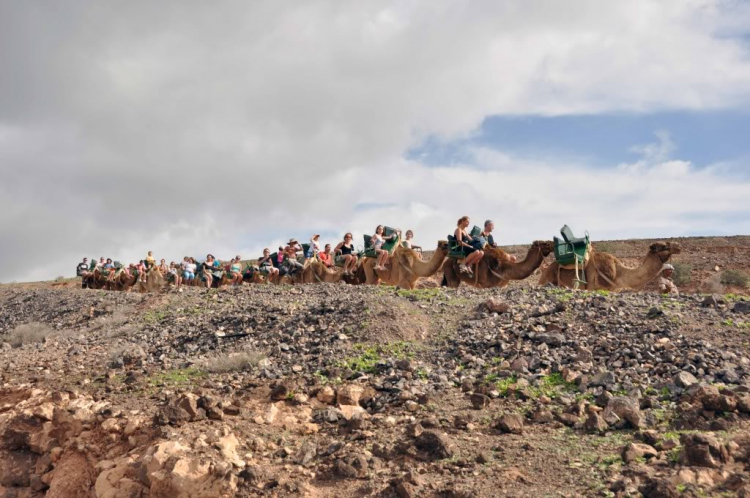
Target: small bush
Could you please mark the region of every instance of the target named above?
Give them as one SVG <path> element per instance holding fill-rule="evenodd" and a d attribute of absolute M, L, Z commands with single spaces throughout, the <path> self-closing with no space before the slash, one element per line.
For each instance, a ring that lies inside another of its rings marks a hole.
<path fill-rule="evenodd" d="M 5 340 L 14 348 L 20 347 L 26 344 L 38 343 L 42 342 L 53 332 L 51 328 L 44 324 L 36 322 L 31 322 L 31 323 L 20 325 L 16 327 L 10 332 Z"/>
<path fill-rule="evenodd" d="M 257 352 L 242 352 L 223 355 L 217 355 L 206 360 L 205 370 L 212 373 L 224 373 L 249 370 L 258 366 L 261 360 L 264 359 L 264 355 Z"/>
<path fill-rule="evenodd" d="M 720 282 L 726 285 L 731 285 L 742 288 L 747 288 L 749 283 L 750 279 L 747 275 L 742 272 L 738 270 L 730 269 L 722 272 Z"/>
<path fill-rule="evenodd" d="M 715 274 L 711 276 L 701 284 L 701 292 L 711 294 L 723 294 L 725 290 L 724 286 L 720 283 L 720 275 Z"/>
<path fill-rule="evenodd" d="M 689 284 L 691 282 L 691 278 L 692 266 L 688 264 L 676 262 L 672 264 L 674 268 L 673 281 L 677 286 L 681 286 Z"/>

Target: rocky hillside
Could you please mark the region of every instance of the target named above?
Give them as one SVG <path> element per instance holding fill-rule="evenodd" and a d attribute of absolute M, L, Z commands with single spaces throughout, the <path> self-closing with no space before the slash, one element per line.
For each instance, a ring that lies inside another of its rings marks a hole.
<path fill-rule="evenodd" d="M 248 286 L 218 290 L 192 289 L 147 295 L 21 286 L 0 286 L 0 496 L 28 497 L 398 496 L 402 497 L 559 495 L 568 496 L 729 496 L 750 494 L 750 354 L 750 302 L 737 295 L 663 297 L 646 293 L 606 294 L 522 287 L 491 291 L 427 289 L 400 291 L 393 288 L 325 284 L 294 287 Z"/>

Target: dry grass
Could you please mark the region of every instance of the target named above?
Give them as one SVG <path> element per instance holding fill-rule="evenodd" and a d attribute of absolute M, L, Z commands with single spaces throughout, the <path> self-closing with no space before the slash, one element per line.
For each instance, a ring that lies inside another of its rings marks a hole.
<path fill-rule="evenodd" d="M 726 288 L 720 283 L 720 274 L 714 274 L 706 280 L 701 284 L 701 292 L 711 294 L 723 294 Z"/>
<path fill-rule="evenodd" d="M 261 360 L 265 358 L 263 354 L 256 352 L 237 352 L 239 353 L 222 354 L 218 354 L 209 358 L 205 362 L 205 370 L 212 373 L 226 373 L 230 372 L 250 370 L 257 367 Z"/>
<path fill-rule="evenodd" d="M 31 322 L 31 323 L 20 325 L 14 328 L 4 339 L 7 342 L 14 348 L 20 347 L 26 344 L 39 343 L 43 342 L 47 337 L 55 332 L 50 327 L 45 324 L 36 322 Z"/>
<path fill-rule="evenodd" d="M 741 288 L 747 288 L 749 283 L 750 279 L 746 274 L 738 270 L 730 269 L 722 272 L 720 280 L 722 284 L 728 285 L 732 285 Z"/>

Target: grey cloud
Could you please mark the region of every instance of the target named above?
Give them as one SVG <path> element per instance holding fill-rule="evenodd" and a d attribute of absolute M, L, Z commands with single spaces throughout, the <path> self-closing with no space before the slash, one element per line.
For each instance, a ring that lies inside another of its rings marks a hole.
<path fill-rule="evenodd" d="M 407 149 L 433 133 L 448 138 L 470 133 L 490 113 L 547 114 L 747 104 L 750 70 L 738 41 L 714 38 L 714 30 L 728 31 L 733 13 L 711 8 L 700 12 L 683 2 L 663 3 L 644 21 L 635 2 L 580 3 L 560 11 L 557 2 L 274 2 L 74 2 L 7 1 L 0 5 L 0 244 L 2 259 L 24 263 L 0 269 L 0 280 L 52 277 L 69 272 L 78 257 L 108 254 L 135 261 L 150 247 L 176 257 L 188 252 L 254 250 L 270 243 L 269 234 L 286 233 L 300 237 L 311 231 L 369 230 L 387 216 L 419 230 L 423 237 L 440 237 L 457 216 L 446 197 L 482 211 L 517 210 L 525 198 L 504 200 L 446 173 L 432 172 L 401 158 Z M 383 208 L 356 213 L 357 203 L 380 203 Z"/>

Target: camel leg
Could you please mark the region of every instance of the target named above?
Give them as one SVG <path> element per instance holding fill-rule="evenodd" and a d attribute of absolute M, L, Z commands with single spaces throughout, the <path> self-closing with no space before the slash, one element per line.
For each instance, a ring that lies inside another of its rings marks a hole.
<path fill-rule="evenodd" d="M 557 280 L 557 263 L 551 263 L 543 272 L 538 283 L 539 286 L 544 286 L 550 283 L 558 287 L 559 283 Z"/>
<path fill-rule="evenodd" d="M 458 278 L 455 266 L 456 265 L 455 261 L 451 260 L 447 260 L 443 266 L 444 279 L 445 279 L 447 288 L 458 288 L 460 284 L 460 279 Z"/>

